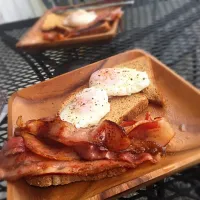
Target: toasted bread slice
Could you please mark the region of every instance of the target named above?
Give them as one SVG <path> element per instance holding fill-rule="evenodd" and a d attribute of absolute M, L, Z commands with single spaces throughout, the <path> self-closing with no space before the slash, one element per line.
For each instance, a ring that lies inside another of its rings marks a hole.
<path fill-rule="evenodd" d="M 130 120 L 134 118 L 145 110 L 148 106 L 148 100 L 144 94 L 139 93 L 134 95 L 129 96 L 117 97 L 113 97 L 110 101 L 111 108 L 110 112 L 100 121 L 106 120 L 110 120 L 114 122 L 119 124 L 122 120 Z"/>
<path fill-rule="evenodd" d="M 144 56 L 138 58 L 128 62 L 116 66 L 114 67 L 124 68 L 122 67 L 132 68 L 140 71 L 144 71 L 148 74 L 150 81 L 150 86 L 143 90 L 144 95 L 145 94 L 149 101 L 157 104 L 162 105 L 164 104 L 164 100 L 162 95 L 158 88 L 158 87 L 156 84 L 156 82 L 153 70 L 150 59 L 148 57 Z"/>
<path fill-rule="evenodd" d="M 66 16 L 61 15 L 57 15 L 53 13 L 49 13 L 51 14 L 48 14 L 44 20 L 44 21 L 41 28 L 42 31 L 48 31 L 56 29 L 54 28 L 59 28 L 64 30 L 68 30 L 68 28 L 63 25 L 63 21 L 65 17 Z"/>
<path fill-rule="evenodd" d="M 62 185 L 68 184 L 70 183 L 80 181 L 92 181 L 110 177 L 117 176 L 127 171 L 127 169 L 125 168 L 116 168 L 114 169 L 105 171 L 98 174 L 87 176 L 69 175 L 49 175 L 35 176 L 27 177 L 25 178 L 27 182 L 31 185 L 40 187 L 44 187 Z"/>

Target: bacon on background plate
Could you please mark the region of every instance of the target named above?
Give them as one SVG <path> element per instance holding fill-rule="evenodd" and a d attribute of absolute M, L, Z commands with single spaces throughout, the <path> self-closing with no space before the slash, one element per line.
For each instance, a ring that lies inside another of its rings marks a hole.
<path fill-rule="evenodd" d="M 63 17 L 59 16 L 57 16 L 54 14 L 48 14 L 52 16 L 49 17 L 47 16 L 41 28 L 42 30 L 42 36 L 44 40 L 49 41 L 57 41 L 62 40 L 66 38 L 76 37 L 77 36 L 91 34 L 95 34 L 109 31 L 111 27 L 112 22 L 120 18 L 123 14 L 123 12 L 120 7 L 117 7 L 113 8 L 108 8 L 96 11 L 96 15 L 97 15 L 96 19 L 92 22 L 90 24 L 74 28 L 70 27 L 64 25 L 64 15 Z"/>

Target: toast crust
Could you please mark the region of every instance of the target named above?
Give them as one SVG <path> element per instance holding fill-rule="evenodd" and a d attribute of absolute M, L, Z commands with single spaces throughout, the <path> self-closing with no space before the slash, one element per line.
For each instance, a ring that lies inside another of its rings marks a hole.
<path fill-rule="evenodd" d="M 25 179 L 27 183 L 34 186 L 43 187 L 53 186 L 69 184 L 70 183 L 80 181 L 93 181 L 111 177 L 117 176 L 127 171 L 127 169 L 125 168 L 115 168 L 117 169 L 108 170 L 95 175 L 86 176 L 70 175 L 46 175 L 38 176 L 26 177 Z"/>

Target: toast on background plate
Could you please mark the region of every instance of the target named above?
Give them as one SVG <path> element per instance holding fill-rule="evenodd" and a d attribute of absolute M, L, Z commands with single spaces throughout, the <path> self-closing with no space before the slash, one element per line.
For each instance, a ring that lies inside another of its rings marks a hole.
<path fill-rule="evenodd" d="M 19 41 L 16 46 L 20 48 L 49 47 L 55 47 L 61 45 L 81 43 L 103 40 L 107 40 L 112 38 L 116 33 L 119 21 L 123 13 L 120 7 L 108 7 L 110 8 L 99 9 L 92 11 L 88 11 L 81 9 L 79 9 L 61 14 L 56 14 L 51 11 L 47 11 L 25 35 Z"/>

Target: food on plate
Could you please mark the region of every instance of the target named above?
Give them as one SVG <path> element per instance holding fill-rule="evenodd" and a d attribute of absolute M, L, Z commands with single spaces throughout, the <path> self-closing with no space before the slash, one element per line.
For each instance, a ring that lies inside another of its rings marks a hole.
<path fill-rule="evenodd" d="M 78 27 L 85 26 L 93 22 L 97 18 L 97 14 L 93 11 L 87 11 L 82 9 L 78 9 L 78 10 L 71 13 L 67 15 L 63 22 L 63 25 L 66 26 L 71 27 L 75 27 L 73 28 Z"/>
<path fill-rule="evenodd" d="M 143 162 L 158 163 L 167 146 L 174 136 L 174 132 L 170 125 L 165 118 L 160 116 L 152 117 L 149 112 L 145 111 L 150 101 L 161 105 L 165 104 L 157 86 L 150 61 L 145 57 L 141 57 L 132 61 L 116 66 L 111 71 L 112 68 L 102 69 L 93 73 L 90 78 L 90 82 L 78 88 L 68 96 L 58 112 L 57 116 L 38 119 L 34 119 L 24 122 L 22 115 L 18 118 L 14 132 L 14 136 L 7 141 L 0 152 L 0 179 L 4 179 L 12 181 L 24 178 L 31 185 L 43 187 L 66 184 L 77 181 L 98 180 L 103 178 L 116 176 L 130 169 L 135 168 Z M 112 79 L 112 75 L 100 75 L 106 80 L 102 86 L 94 87 L 96 85 L 91 85 L 91 80 L 107 70 L 111 73 L 119 72 L 120 76 L 112 82 L 108 81 L 109 87 L 113 88 L 107 92 L 107 82 L 108 78 Z M 137 90 L 127 91 L 127 78 L 137 79 L 137 73 L 142 76 L 141 81 L 132 81 Z M 112 84 L 117 85 L 121 79 L 124 84 L 121 88 L 117 88 L 122 96 L 118 96 L 120 93 L 108 93 L 115 90 Z M 143 112 L 147 112 L 145 116 L 142 120 L 136 120 L 136 116 Z"/>
<path fill-rule="evenodd" d="M 91 87 L 101 88 L 103 89 L 107 92 L 108 96 L 121 96 L 130 95 L 134 93 L 137 93 L 141 91 L 145 88 L 149 86 L 150 82 L 150 81 L 146 72 L 136 71 L 138 70 L 127 68 L 105 68 L 97 71 L 93 73 L 91 77 L 90 76 L 89 85 Z"/>
<path fill-rule="evenodd" d="M 110 107 L 110 111 L 102 120 L 108 119 L 117 123 L 120 123 L 121 120 L 125 119 L 127 120 L 132 119 L 141 113 L 148 107 L 148 103 L 149 101 L 155 103 L 159 105 L 163 105 L 164 101 L 163 97 L 161 93 L 158 89 L 155 79 L 152 66 L 150 61 L 148 57 L 143 56 L 138 58 L 137 58 L 132 61 L 126 62 L 122 64 L 113 67 L 122 69 L 124 68 L 135 69 L 141 73 L 141 72 L 145 72 L 146 75 L 147 73 L 148 78 L 150 81 L 149 86 L 143 89 L 142 92 L 134 94 L 135 95 L 117 96 L 112 97 L 109 99 Z M 76 95 L 77 94 L 81 92 L 84 88 L 88 88 L 89 84 L 88 83 L 78 88 L 66 98 L 64 102 L 60 111 L 61 113 L 64 108 L 67 105 L 73 100 Z M 90 80 L 96 73 L 95 71 L 91 76 Z M 116 86 L 115 91 L 121 91 Z M 126 90 L 126 84 L 122 89 Z"/>
<path fill-rule="evenodd" d="M 53 13 L 51 13 L 47 15 L 42 25 L 42 31 L 49 31 L 57 28 L 60 29 L 58 28 L 62 29 L 65 29 L 65 26 L 63 24 L 63 16 L 61 15 L 57 15 Z"/>
<path fill-rule="evenodd" d="M 75 98 L 61 111 L 60 116 L 61 120 L 66 121 L 73 124 L 74 125 L 78 128 L 82 128 L 94 125 L 97 125 L 101 119 L 102 118 L 110 111 L 110 104 L 108 101 L 108 96 L 105 90 L 93 87 L 89 88 L 86 88 L 75 96 Z"/>
<path fill-rule="evenodd" d="M 116 20 L 120 19 L 123 13 L 120 7 L 115 7 L 114 8 L 110 8 L 102 9 L 91 11 L 87 11 L 83 9 L 80 9 L 72 11 L 67 12 L 61 15 L 56 14 L 52 13 L 49 13 L 44 20 L 41 27 L 42 35 L 43 39 L 46 41 L 53 41 L 62 40 L 66 38 L 70 38 L 79 36 L 90 35 L 107 32 L 111 29 L 112 26 L 115 21 Z"/>
<path fill-rule="evenodd" d="M 110 107 L 110 111 L 102 118 L 100 122 L 107 119 L 108 120 L 118 123 L 120 123 L 120 121 L 124 119 L 129 120 L 127 119 L 132 119 L 144 111 L 148 106 L 148 100 L 145 94 L 139 93 L 136 94 L 128 96 L 124 96 L 116 97 L 109 98 Z M 65 108 L 75 97 L 78 94 L 90 85 L 86 84 L 78 88 L 67 97 L 64 101 L 59 111 L 60 114 Z"/>
<path fill-rule="evenodd" d="M 156 76 L 154 73 L 153 67 L 151 63 L 150 59 L 144 56 L 141 56 L 141 57 L 134 59 L 134 60 L 123 63 L 116 66 L 114 67 L 122 68 L 126 67 L 128 68 L 132 68 L 142 72 L 146 72 L 150 81 L 150 82 L 149 86 L 142 91 L 148 99 L 151 102 L 159 105 L 163 105 L 165 101 L 162 94 L 161 93 L 158 88 L 159 85 L 157 85 L 156 80 Z"/>
<path fill-rule="evenodd" d="M 81 180 L 86 180 L 89 175 L 91 180 L 95 180 L 113 173 L 109 170 L 117 170 L 112 175 L 118 174 L 123 171 L 133 168 L 142 163 L 148 161 L 155 163 L 159 160 L 159 156 L 163 153 L 165 147 L 175 134 L 171 128 L 168 129 L 169 125 L 167 121 L 163 118 L 158 118 L 152 119 L 148 113 L 145 119 L 125 127 L 126 128 L 108 120 L 105 120 L 97 126 L 90 128 L 77 128 L 70 123 L 62 121 L 59 117 L 52 119 L 45 119 L 31 120 L 25 123 L 21 123 L 21 127 L 17 127 L 15 131 L 15 136 L 9 139 L 4 145 L 0 155 L 0 178 L 8 180 L 16 180 L 23 177 L 28 178 L 28 183 L 40 186 L 49 186 L 49 183 L 43 182 L 43 178 L 50 176 L 52 178 L 54 173 L 61 184 L 65 183 L 61 181 L 64 174 L 67 183 L 76 181 L 77 177 Z M 64 148 L 67 148 L 65 155 L 63 152 Z M 152 137 L 154 130 L 156 138 Z M 55 154 L 57 146 L 58 152 Z M 32 148 L 34 144 L 36 149 Z M 51 182 L 51 185 L 56 183 Z"/>

